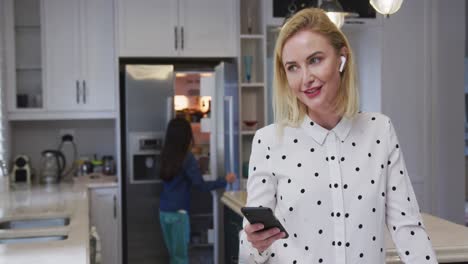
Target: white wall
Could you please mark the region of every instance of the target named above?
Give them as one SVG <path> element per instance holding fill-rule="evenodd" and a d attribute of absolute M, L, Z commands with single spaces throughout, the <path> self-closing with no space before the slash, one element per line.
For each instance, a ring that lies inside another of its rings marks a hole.
<path fill-rule="evenodd" d="M 425 22 L 424 0 L 415 0 L 413 1 L 405 1 L 399 12 L 389 18 L 378 17 L 369 23 L 362 25 L 345 25 L 342 30 L 348 38 L 355 54 L 359 75 L 361 110 L 382 112 L 390 117 L 394 124 L 401 143 L 410 177 L 422 211 L 431 212 L 430 188 L 431 175 L 427 173 L 428 157 L 426 147 L 427 137 L 424 137 L 425 126 L 429 123 L 426 113 L 427 102 L 425 81 L 428 68 L 425 58 L 427 49 L 423 43 L 429 29 Z"/>
<path fill-rule="evenodd" d="M 425 44 L 426 34 L 430 30 L 425 22 L 425 5 L 429 2 L 424 0 L 404 1 L 400 10 L 389 18 L 383 20 L 382 71 L 382 112 L 391 118 L 399 137 L 410 177 L 422 211 L 430 211 L 430 201 L 426 195 L 428 192 L 431 178 L 427 171 L 428 159 L 427 152 L 428 152 L 425 134 L 427 123 L 427 111 L 426 98 L 427 86 L 426 75 L 429 69 L 426 58 L 428 51 Z"/>
<path fill-rule="evenodd" d="M 4 76 L 5 72 L 5 63 L 4 56 L 5 58 L 4 49 L 4 39 L 3 28 L 1 25 L 3 25 L 1 18 L 0 21 L 0 117 L 4 114 L 6 109 L 4 106 L 4 102 L 5 102 L 2 95 L 5 93 L 5 81 Z M 0 0 L 0 17 L 3 17 L 3 2 L 4 1 Z M 3 127 L 4 122 L 2 122 L 2 118 L 0 118 L 1 125 Z M 3 144 L 2 148 L 6 147 Z M 4 157 L 0 157 L 1 160 Z"/>
<path fill-rule="evenodd" d="M 432 39 L 435 44 L 432 48 L 433 60 L 431 64 L 432 102 L 434 106 L 432 113 L 433 121 L 433 143 L 434 149 L 431 162 L 435 174 L 433 192 L 436 197 L 434 208 L 436 214 L 459 223 L 463 223 L 465 195 L 464 134 L 464 75 L 465 33 L 465 0 L 451 0 L 449 5 L 444 1 L 433 1 L 435 13 L 431 20 L 435 32 Z"/>
<path fill-rule="evenodd" d="M 362 111 L 368 111 L 377 112 L 381 111 L 381 83 L 382 39 L 382 27 L 377 23 L 373 24 L 359 25 L 344 25 L 342 30 L 347 37 L 353 51 L 358 71 L 358 77 L 360 97 L 360 105 Z"/>
<path fill-rule="evenodd" d="M 464 152 L 464 89 L 463 80 L 465 36 L 464 20 L 465 8 L 463 0 L 454 0 L 448 5 L 436 0 L 413 0 L 404 2 L 399 12 L 384 21 L 383 26 L 382 71 L 382 112 L 391 117 L 397 131 L 407 163 L 408 170 L 420 203 L 422 210 L 459 223 L 463 223 L 465 183 Z"/>

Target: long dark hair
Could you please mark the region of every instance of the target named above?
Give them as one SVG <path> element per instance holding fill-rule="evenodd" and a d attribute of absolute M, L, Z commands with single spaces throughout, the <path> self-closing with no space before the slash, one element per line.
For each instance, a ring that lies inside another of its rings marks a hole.
<path fill-rule="evenodd" d="M 193 141 L 193 135 L 190 123 L 186 120 L 182 118 L 175 118 L 169 122 L 165 137 L 164 144 L 161 155 L 160 178 L 166 181 L 170 181 L 179 173 L 182 168 L 183 163 L 186 156 Z"/>

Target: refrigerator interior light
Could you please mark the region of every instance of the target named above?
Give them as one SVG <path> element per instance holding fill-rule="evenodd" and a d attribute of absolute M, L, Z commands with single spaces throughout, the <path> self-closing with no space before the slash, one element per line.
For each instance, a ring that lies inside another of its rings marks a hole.
<path fill-rule="evenodd" d="M 168 78 L 172 78 L 172 69 L 170 68 L 162 68 L 158 71 L 154 71 L 151 65 L 143 65 L 139 67 L 127 67 L 126 70 L 129 75 L 135 80 L 165 80 Z"/>
<path fill-rule="evenodd" d="M 186 73 L 178 72 L 176 73 L 176 77 L 185 77 L 188 75 Z"/>
<path fill-rule="evenodd" d="M 209 77 L 213 76 L 213 72 L 203 72 L 199 74 L 201 75 L 199 76 L 204 77 Z"/>
<path fill-rule="evenodd" d="M 189 101 L 187 97 L 183 95 L 177 95 L 175 96 L 174 97 L 174 108 L 177 112 L 178 111 L 188 108 Z"/>
<path fill-rule="evenodd" d="M 200 111 L 204 113 L 208 112 L 210 110 L 210 106 L 211 96 L 202 96 L 200 99 Z"/>

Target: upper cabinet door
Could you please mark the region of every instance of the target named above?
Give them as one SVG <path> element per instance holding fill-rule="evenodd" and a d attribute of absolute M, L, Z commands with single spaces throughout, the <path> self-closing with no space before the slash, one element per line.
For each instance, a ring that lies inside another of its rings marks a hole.
<path fill-rule="evenodd" d="M 175 57 L 178 53 L 178 39 L 180 36 L 180 29 L 178 25 L 178 0 L 119 0 L 118 12 L 119 14 L 119 40 L 120 38 L 119 56 L 124 57 Z"/>
<path fill-rule="evenodd" d="M 114 0 L 82 0 L 82 31 L 83 47 L 81 52 L 83 60 L 82 97 L 81 97 L 84 102 L 86 110 L 115 111 L 116 78 L 117 64 L 115 57 L 114 20 Z"/>
<path fill-rule="evenodd" d="M 79 14 L 80 2 L 75 0 L 47 0 L 42 2 L 44 3 L 44 38 L 43 42 L 45 50 L 44 58 L 45 64 L 44 64 L 46 75 L 43 85 L 47 88 L 46 95 L 47 105 L 49 110 L 73 110 L 80 109 L 82 105 L 80 100 L 81 74 L 80 47 L 80 22 Z"/>
<path fill-rule="evenodd" d="M 183 30 L 182 35 L 182 48 L 181 55 L 185 57 L 236 57 L 236 43 L 237 39 L 236 22 L 236 1 L 228 0 L 179 0 L 180 9 L 179 16 L 179 21 Z"/>

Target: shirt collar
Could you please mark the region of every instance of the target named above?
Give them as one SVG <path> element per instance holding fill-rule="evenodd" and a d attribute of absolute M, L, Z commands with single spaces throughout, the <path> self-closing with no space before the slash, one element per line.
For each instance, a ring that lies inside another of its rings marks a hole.
<path fill-rule="evenodd" d="M 352 125 L 352 120 L 351 120 L 343 116 L 338 123 L 332 130 L 328 130 L 320 126 L 307 115 L 306 114 L 300 127 L 318 143 L 322 146 L 330 131 L 332 131 L 338 136 L 341 141 L 344 141 L 349 133 Z"/>

